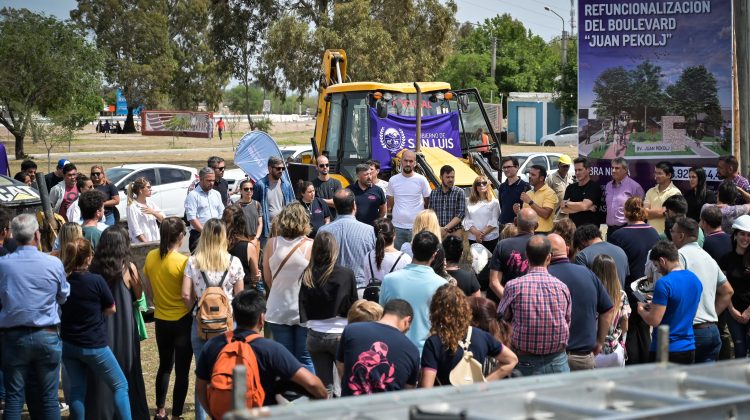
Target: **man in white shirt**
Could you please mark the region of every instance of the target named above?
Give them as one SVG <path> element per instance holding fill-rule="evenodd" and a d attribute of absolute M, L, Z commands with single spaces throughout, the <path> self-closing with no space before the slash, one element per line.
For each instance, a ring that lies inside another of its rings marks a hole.
<path fill-rule="evenodd" d="M 394 245 L 398 250 L 403 243 L 411 241 L 413 224 L 417 214 L 428 206 L 431 189 L 426 178 L 414 171 L 416 164 L 416 153 L 406 149 L 402 154 L 401 164 L 402 172 L 392 177 L 388 184 L 386 192 L 388 209 L 392 211 L 392 220 L 396 233 Z"/>

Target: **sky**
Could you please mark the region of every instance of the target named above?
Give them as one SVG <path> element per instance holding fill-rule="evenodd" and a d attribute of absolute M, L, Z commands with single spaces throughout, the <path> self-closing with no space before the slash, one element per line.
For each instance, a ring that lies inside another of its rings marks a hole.
<path fill-rule="evenodd" d="M 461 22 L 471 22 L 476 23 L 499 14 L 509 13 L 512 17 L 520 21 L 535 34 L 548 41 L 561 34 L 563 24 L 558 17 L 543 8 L 547 6 L 554 10 L 565 19 L 565 29 L 570 32 L 570 0 L 454 0 L 458 6 L 457 20 Z M 77 6 L 76 0 L 0 0 L 0 7 L 28 8 L 33 11 L 40 12 L 62 19 L 69 18 L 69 11 Z"/>

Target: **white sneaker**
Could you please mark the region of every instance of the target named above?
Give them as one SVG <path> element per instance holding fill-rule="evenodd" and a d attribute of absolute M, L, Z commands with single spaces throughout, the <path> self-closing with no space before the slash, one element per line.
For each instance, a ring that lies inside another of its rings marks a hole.
<path fill-rule="evenodd" d="M 63 402 L 59 402 L 60 413 L 69 411 L 69 405 Z"/>

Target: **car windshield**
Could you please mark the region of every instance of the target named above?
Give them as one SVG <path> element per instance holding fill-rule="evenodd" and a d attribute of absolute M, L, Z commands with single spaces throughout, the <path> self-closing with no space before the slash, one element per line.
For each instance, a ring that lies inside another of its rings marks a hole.
<path fill-rule="evenodd" d="M 515 156 L 517 159 L 519 163 L 518 167 L 521 168 L 526 160 L 528 159 L 528 156 Z"/>
<path fill-rule="evenodd" d="M 283 160 L 287 160 L 290 157 L 295 153 L 295 150 L 281 150 Z"/>
<path fill-rule="evenodd" d="M 119 167 L 117 168 L 112 168 L 105 170 L 107 178 L 110 182 L 114 184 L 118 184 L 121 180 L 134 171 L 133 169 Z"/>
<path fill-rule="evenodd" d="M 3 176 L 0 176 L 0 187 L 12 186 L 17 185 L 25 185 L 11 178 Z"/>

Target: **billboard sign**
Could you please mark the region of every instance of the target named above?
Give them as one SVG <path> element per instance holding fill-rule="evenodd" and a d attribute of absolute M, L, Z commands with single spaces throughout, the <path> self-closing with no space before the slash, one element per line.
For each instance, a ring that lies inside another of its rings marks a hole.
<path fill-rule="evenodd" d="M 695 166 L 706 168 L 710 181 L 718 181 L 715 170 L 718 156 L 732 153 L 731 131 L 732 127 L 732 25 L 731 2 L 724 0 L 669 1 L 665 0 L 579 0 L 579 121 L 579 155 L 592 159 L 593 176 L 603 185 L 610 180 L 610 162 L 617 157 L 623 157 L 629 161 L 631 174 L 646 190 L 655 185 L 653 178 L 654 164 L 665 159 L 675 166 L 675 181 L 686 181 L 689 168 Z M 687 182 L 675 182 L 683 190 L 688 188 Z"/>
<path fill-rule="evenodd" d="M 141 115 L 142 121 L 142 135 L 157 135 L 172 136 L 176 127 L 179 127 L 180 136 L 187 137 L 212 138 L 213 132 L 213 118 L 212 113 L 208 112 L 176 111 L 142 111 Z"/>

